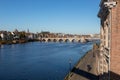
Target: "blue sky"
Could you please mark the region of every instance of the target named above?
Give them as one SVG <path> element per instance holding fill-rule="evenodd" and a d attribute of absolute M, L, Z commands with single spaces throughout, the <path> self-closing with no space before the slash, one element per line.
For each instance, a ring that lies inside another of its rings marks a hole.
<path fill-rule="evenodd" d="M 0 30 L 7 30 L 12 31 L 15 29 L 21 30 L 25 30 L 29 29 L 29 31 L 33 32 L 48 31 L 57 33 L 58 32 L 64 33 L 79 34 L 88 34 L 99 33 L 99 19 L 97 16 L 97 14 L 99 10 L 99 6 L 100 0 L 0 0 Z"/>

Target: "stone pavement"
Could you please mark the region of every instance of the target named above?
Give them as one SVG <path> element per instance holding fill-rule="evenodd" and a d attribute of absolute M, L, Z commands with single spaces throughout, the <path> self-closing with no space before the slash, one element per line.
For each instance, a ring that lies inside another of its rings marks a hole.
<path fill-rule="evenodd" d="M 98 75 L 98 65 L 97 67 L 98 63 L 98 61 L 99 57 L 98 59 L 99 51 L 100 50 L 96 50 L 92 51 L 92 50 L 87 53 L 86 54 L 78 63 L 67 76 L 65 79 L 66 80 L 99 80 Z"/>

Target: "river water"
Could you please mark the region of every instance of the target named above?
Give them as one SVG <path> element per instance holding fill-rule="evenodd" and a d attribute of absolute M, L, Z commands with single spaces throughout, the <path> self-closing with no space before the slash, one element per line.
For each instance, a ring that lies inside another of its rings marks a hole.
<path fill-rule="evenodd" d="M 92 48 L 92 42 L 86 43 L 46 43 L 34 42 L 30 42 L 32 43 L 19 44 L 5 45 L 1 45 L 0 48 L 0 80 L 63 80 L 66 75 L 69 72 L 70 68 L 70 64 L 72 68 L 84 54 L 85 55 L 86 52 Z M 69 63 L 71 60 L 71 64 Z"/>

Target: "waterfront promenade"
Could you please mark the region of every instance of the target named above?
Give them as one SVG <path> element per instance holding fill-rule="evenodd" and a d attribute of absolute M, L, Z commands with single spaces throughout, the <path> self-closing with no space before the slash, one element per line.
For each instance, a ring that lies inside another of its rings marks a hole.
<path fill-rule="evenodd" d="M 98 59 L 99 55 L 97 54 L 99 54 L 99 50 L 97 49 L 93 50 L 92 50 L 87 53 L 86 54 L 78 63 L 71 71 L 66 77 L 65 80 L 98 80 L 98 65 L 97 67 L 98 63 Z"/>

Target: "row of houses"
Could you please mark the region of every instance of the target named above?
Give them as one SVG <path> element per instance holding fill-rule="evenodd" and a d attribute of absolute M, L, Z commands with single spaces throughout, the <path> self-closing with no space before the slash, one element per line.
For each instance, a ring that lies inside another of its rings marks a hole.
<path fill-rule="evenodd" d="M 5 41 L 20 40 L 41 40 L 41 38 L 66 38 L 70 37 L 68 38 L 73 37 L 71 38 L 75 37 L 80 38 L 80 37 L 89 38 L 99 37 L 99 34 L 89 35 L 76 35 L 70 34 L 56 33 L 51 33 L 47 31 L 44 31 L 43 33 L 43 31 L 39 33 L 33 33 L 22 31 L 18 31 L 17 29 L 12 32 L 8 31 L 0 31 L 0 41 Z"/>
<path fill-rule="evenodd" d="M 16 31 L 11 32 L 9 31 L 0 31 L 0 39 L 1 41 L 14 40 L 19 40 L 23 39 L 27 40 L 32 39 L 37 39 L 38 38 L 37 34 L 32 33 L 28 33 L 24 31 L 20 31 L 20 32 L 16 30 Z"/>

